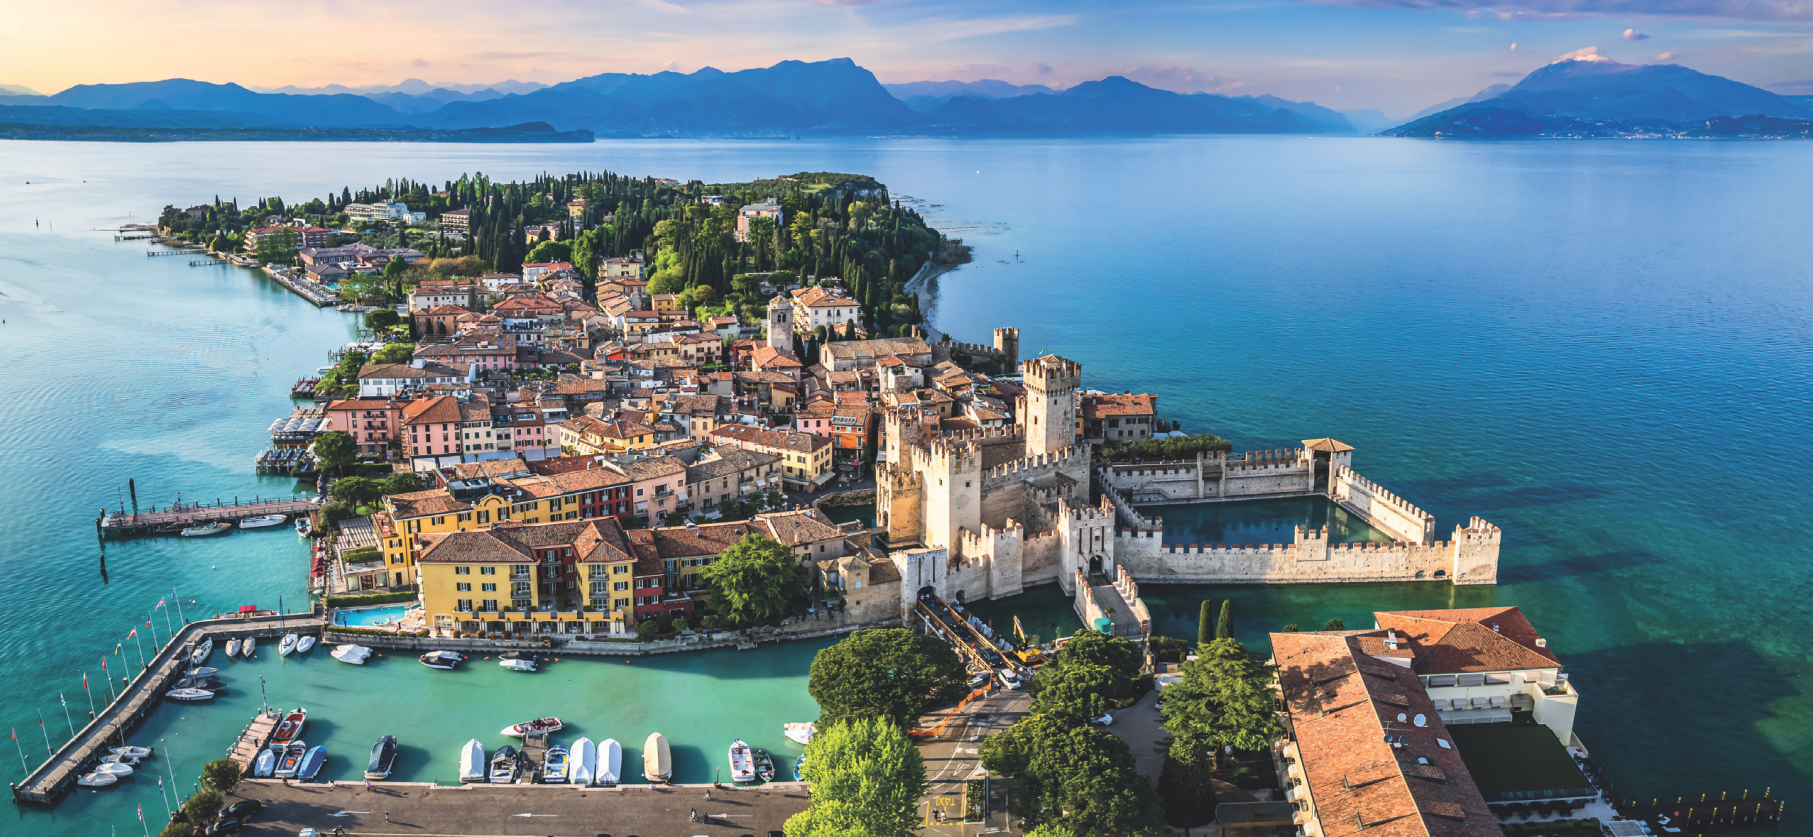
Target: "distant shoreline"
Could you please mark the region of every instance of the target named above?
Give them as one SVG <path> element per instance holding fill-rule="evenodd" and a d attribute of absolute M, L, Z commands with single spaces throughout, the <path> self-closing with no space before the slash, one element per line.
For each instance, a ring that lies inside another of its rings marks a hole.
<path fill-rule="evenodd" d="M 514 126 L 507 128 L 435 129 L 241 127 L 237 128 L 204 128 L 48 125 L 0 122 L 0 139 L 54 141 L 147 142 L 218 141 L 302 141 L 551 144 L 592 143 L 595 138 L 589 130 L 556 131 L 549 127 Z"/>

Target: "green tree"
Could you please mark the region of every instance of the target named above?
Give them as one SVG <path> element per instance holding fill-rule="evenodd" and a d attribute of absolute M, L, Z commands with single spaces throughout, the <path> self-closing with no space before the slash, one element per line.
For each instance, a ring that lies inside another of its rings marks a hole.
<path fill-rule="evenodd" d="M 386 496 L 414 492 L 423 490 L 423 484 L 419 475 L 412 472 L 398 472 L 386 477 L 381 483 L 381 494 Z"/>
<path fill-rule="evenodd" d="M 347 503 L 356 507 L 373 502 L 382 496 L 380 484 L 363 477 L 351 476 L 338 479 L 331 486 L 330 493 L 334 500 Z"/>
<path fill-rule="evenodd" d="M 372 359 L 372 363 L 383 364 L 406 364 L 411 362 L 415 348 L 415 344 L 407 343 L 391 343 L 382 347 Z"/>
<path fill-rule="evenodd" d="M 364 323 L 367 328 L 375 332 L 401 324 L 403 319 L 393 308 L 383 308 L 368 312 L 364 316 Z"/>
<path fill-rule="evenodd" d="M 1026 837 L 1077 837 L 1074 833 L 1059 823 L 1053 822 L 1047 822 L 1039 825 L 1031 831 L 1026 833 Z"/>
<path fill-rule="evenodd" d="M 662 518 L 662 525 L 670 527 L 683 526 L 686 521 L 685 513 L 676 510 L 665 513 Z"/>
<path fill-rule="evenodd" d="M 1029 715 L 1004 732 L 986 738 L 978 750 L 983 767 L 1013 780 L 1013 798 L 1019 813 L 1031 824 L 1056 822 L 1075 835 L 1120 834 L 1165 835 L 1170 833 L 1163 823 L 1152 784 L 1135 770 L 1133 757 L 1126 743 L 1106 730 L 1088 725 L 1081 716 L 1060 712 Z"/>
<path fill-rule="evenodd" d="M 1210 600 L 1203 600 L 1200 605 L 1198 625 L 1197 642 L 1198 647 L 1206 647 L 1214 638 L 1211 627 L 1211 618 L 1212 612 Z"/>
<path fill-rule="evenodd" d="M 524 262 L 530 264 L 539 264 L 557 262 L 571 262 L 574 247 L 570 242 L 552 241 L 544 241 L 537 244 L 524 258 Z"/>
<path fill-rule="evenodd" d="M 820 707 L 819 728 L 826 729 L 849 720 L 878 718 L 905 729 L 927 708 L 957 701 L 966 693 L 968 674 L 955 652 L 943 641 L 902 628 L 859 630 L 817 653 L 811 666 L 808 690 Z"/>
<path fill-rule="evenodd" d="M 182 809 L 192 823 L 209 823 L 215 820 L 224 804 L 224 793 L 213 788 L 204 786 L 182 804 Z"/>
<path fill-rule="evenodd" d="M 809 808 L 785 822 L 786 837 L 842 837 L 847 834 L 868 837 L 911 837 L 921 825 L 917 806 L 929 787 L 921 754 L 900 728 L 879 717 L 853 720 L 819 731 L 807 747 L 805 773 L 813 791 Z"/>
<path fill-rule="evenodd" d="M 1219 753 L 1222 747 L 1251 751 L 1267 749 L 1283 732 L 1274 703 L 1271 685 L 1277 668 L 1254 657 L 1235 639 L 1217 639 L 1180 667 L 1180 679 L 1164 689 L 1164 728 L 1177 739 L 1205 742 Z"/>
<path fill-rule="evenodd" d="M 168 824 L 160 831 L 158 837 L 193 837 L 195 830 L 193 825 L 187 822 L 177 822 Z"/>
<path fill-rule="evenodd" d="M 297 234 L 294 229 L 286 227 L 276 231 L 259 236 L 255 251 L 256 260 L 262 264 L 290 264 L 296 257 L 298 251 L 297 244 Z"/>
<path fill-rule="evenodd" d="M 1031 706 L 1033 712 L 1069 712 L 1088 718 L 1099 718 L 1131 696 L 1133 687 L 1131 678 L 1109 667 L 1084 663 L 1043 668 L 1034 680 L 1039 686 Z"/>
<path fill-rule="evenodd" d="M 758 625 L 777 625 L 785 617 L 804 612 L 811 602 L 811 572 L 785 544 L 754 534 L 748 534 L 723 552 L 700 573 L 701 580 L 714 592 L 715 608 L 732 624 L 739 627 Z"/>
<path fill-rule="evenodd" d="M 314 454 L 317 462 L 322 469 L 330 472 L 337 471 L 351 465 L 356 460 L 357 444 L 349 432 L 336 430 L 325 433 L 317 438 L 313 445 Z"/>
<path fill-rule="evenodd" d="M 1233 639 L 1232 620 L 1232 599 L 1222 602 L 1216 629 L 1215 639 Z"/>
<path fill-rule="evenodd" d="M 637 623 L 636 631 L 639 641 L 646 642 L 653 640 L 660 631 L 660 626 L 654 618 Z"/>
<path fill-rule="evenodd" d="M 205 763 L 200 776 L 201 783 L 206 787 L 225 793 L 231 791 L 238 783 L 241 777 L 240 767 L 233 759 L 224 757 Z"/>
<path fill-rule="evenodd" d="M 1297 624 L 1291 623 L 1283 626 L 1280 631 L 1286 633 L 1298 632 L 1299 628 Z"/>
<path fill-rule="evenodd" d="M 1172 739 L 1166 751 L 1157 785 L 1157 789 L 1165 821 L 1173 827 L 1192 828 L 1206 824 L 1213 818 L 1216 805 L 1216 794 L 1212 777 L 1213 759 L 1201 744 L 1183 739 Z"/>
<path fill-rule="evenodd" d="M 1327 621 L 1321 630 L 1328 631 L 1342 631 L 1346 630 L 1343 620 L 1335 618 Z"/>

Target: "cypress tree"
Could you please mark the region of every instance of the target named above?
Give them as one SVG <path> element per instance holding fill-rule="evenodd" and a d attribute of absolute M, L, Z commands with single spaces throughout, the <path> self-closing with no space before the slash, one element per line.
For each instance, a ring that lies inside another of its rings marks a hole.
<path fill-rule="evenodd" d="M 1232 600 L 1223 600 L 1216 628 L 1216 639 L 1232 639 Z"/>
<path fill-rule="evenodd" d="M 1199 648 L 1206 647 L 1214 638 L 1210 628 L 1212 611 L 1210 600 L 1203 600 L 1200 605 L 1197 642 Z"/>

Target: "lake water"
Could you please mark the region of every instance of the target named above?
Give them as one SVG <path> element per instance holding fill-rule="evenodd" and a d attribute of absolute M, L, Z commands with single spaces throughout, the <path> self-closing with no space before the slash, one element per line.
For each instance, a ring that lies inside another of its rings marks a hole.
<path fill-rule="evenodd" d="M 80 681 L 135 627 L 175 588 L 190 614 L 300 600 L 307 555 L 286 530 L 109 544 L 103 580 L 91 520 L 136 477 L 140 503 L 289 494 L 295 485 L 250 469 L 291 383 L 353 335 L 353 322 L 241 270 L 190 267 L 88 229 L 153 219 L 162 205 L 279 195 L 294 201 L 399 175 L 436 182 L 476 170 L 501 179 L 593 168 L 711 182 L 823 169 L 873 174 L 976 248 L 976 262 L 938 281 L 935 325 L 973 343 L 1001 324 L 1021 327 L 1023 355 L 1047 349 L 1083 362 L 1088 386 L 1158 392 L 1163 414 L 1251 450 L 1332 435 L 1356 447 L 1355 469 L 1434 513 L 1443 532 L 1476 513 L 1505 529 L 1501 585 L 1486 591 L 1411 584 L 1213 589 L 1145 587 L 1161 633 L 1190 637 L 1199 600 L 1234 598 L 1238 636 L 1258 646 L 1282 623 L 1365 625 L 1376 609 L 1518 604 L 1549 639 L 1583 694 L 1578 729 L 1624 795 L 1646 797 L 1764 789 L 1798 802 L 1813 799 L 1813 664 L 1808 651 L 1813 480 L 1798 458 L 1809 440 L 1813 238 L 1805 233 L 1813 148 L 1800 143 L 1580 142 L 1443 143 L 1354 138 L 1211 137 L 1099 141 L 620 142 L 546 147 L 346 144 L 4 144 L 0 172 L 0 330 L 10 363 L 0 382 L 0 559 L 12 583 L 0 589 L 0 672 L 13 687 L 3 707 L 27 752 L 68 735 L 57 692 L 85 711 Z M 785 753 L 777 722 L 811 715 L 803 681 L 814 645 L 616 665 L 568 660 L 523 680 L 486 665 L 448 677 L 401 658 L 356 671 L 325 658 L 235 664 L 225 705 L 163 708 L 140 737 L 168 748 L 183 787 L 244 725 L 263 674 L 274 704 L 311 706 L 340 776 L 386 731 L 403 739 L 405 778 L 442 778 L 450 747 L 535 714 L 575 715 L 586 734 L 634 742 L 649 729 L 671 730 L 684 778 L 700 780 L 731 733 Z M 0 834 L 134 832 L 133 804 L 161 814 L 154 783 L 143 777 L 46 811 L 21 807 Z M 997 606 L 997 617 L 1018 612 L 1051 633 L 1075 628 L 1062 599 L 1046 589 Z"/>

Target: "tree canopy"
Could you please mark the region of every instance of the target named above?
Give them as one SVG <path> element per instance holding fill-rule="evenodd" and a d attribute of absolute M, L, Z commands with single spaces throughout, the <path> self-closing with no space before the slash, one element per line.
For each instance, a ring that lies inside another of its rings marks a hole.
<path fill-rule="evenodd" d="M 1128 744 L 1106 730 L 1088 725 L 1081 716 L 1065 712 L 1031 714 L 1004 732 L 985 739 L 978 750 L 984 768 L 1012 779 L 1017 812 L 1030 823 L 1057 823 L 1074 835 L 1118 834 L 1169 835 L 1158 810 L 1156 794 L 1150 782 L 1136 771 Z"/>
<path fill-rule="evenodd" d="M 968 673 L 954 652 L 944 641 L 900 628 L 860 630 L 816 654 L 810 670 L 809 692 L 821 707 L 818 725 L 822 729 L 855 719 L 880 718 L 900 728 L 908 728 L 926 708 L 957 701 L 966 693 Z"/>
<path fill-rule="evenodd" d="M 383 364 L 406 364 L 411 362 L 415 348 L 415 344 L 407 343 L 391 343 L 382 347 L 372 359 L 372 363 Z"/>
<path fill-rule="evenodd" d="M 373 502 L 382 496 L 380 484 L 364 477 L 352 476 L 338 479 L 331 486 L 330 493 L 334 500 L 347 503 L 355 507 Z"/>
<path fill-rule="evenodd" d="M 1201 740 L 1214 747 L 1250 751 L 1264 750 L 1283 734 L 1271 688 L 1277 669 L 1250 654 L 1234 639 L 1218 639 L 1198 650 L 1197 659 L 1183 663 L 1179 671 L 1181 678 L 1164 689 L 1164 728 L 1178 739 Z"/>
<path fill-rule="evenodd" d="M 413 492 L 423 490 L 422 480 L 418 474 L 411 472 L 399 472 L 392 474 L 381 481 L 381 493 L 386 496 Z"/>
<path fill-rule="evenodd" d="M 786 837 L 841 837 L 848 834 L 869 837 L 910 837 L 919 827 L 918 803 L 929 787 L 921 754 L 900 728 L 881 718 L 870 717 L 820 729 L 806 749 L 805 777 L 814 789 L 808 809 L 788 819 L 785 826 Z"/>
<path fill-rule="evenodd" d="M 1125 638 L 1106 636 L 1097 631 L 1078 630 L 1053 659 L 1044 665 L 1027 686 L 1034 698 L 1032 712 L 1070 711 L 1087 718 L 1098 718 L 1110 709 L 1121 705 L 1133 696 L 1135 677 L 1144 662 L 1139 649 Z"/>
<path fill-rule="evenodd" d="M 323 470 L 332 471 L 351 465 L 356 458 L 357 448 L 356 442 L 349 432 L 336 430 L 325 433 L 318 437 L 313 444 L 313 450 L 318 464 Z"/>
<path fill-rule="evenodd" d="M 805 612 L 811 601 L 811 572 L 788 547 L 774 540 L 750 533 L 723 552 L 699 574 L 714 595 L 713 607 L 735 626 L 776 625 L 785 617 Z"/>

